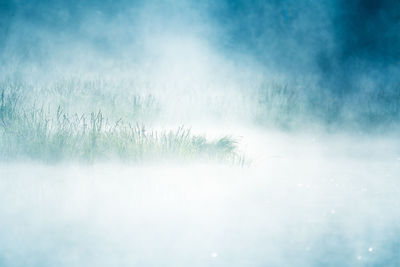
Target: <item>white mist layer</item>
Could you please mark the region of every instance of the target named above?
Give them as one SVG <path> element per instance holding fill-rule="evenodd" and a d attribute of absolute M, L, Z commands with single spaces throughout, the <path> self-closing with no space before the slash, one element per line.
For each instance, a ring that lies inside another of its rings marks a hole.
<path fill-rule="evenodd" d="M 248 151 L 255 159 L 253 165 L 248 168 L 198 164 L 187 165 L 169 164 L 130 166 L 121 164 L 45 166 L 25 163 L 0 165 L 0 265 L 5 266 L 241 266 L 363 266 L 367 265 L 394 266 L 400 263 L 398 256 L 400 227 L 398 223 L 400 219 L 400 185 L 398 179 L 400 173 L 399 142 L 382 138 L 360 138 L 344 136 L 299 136 L 251 131 L 247 144 Z"/>

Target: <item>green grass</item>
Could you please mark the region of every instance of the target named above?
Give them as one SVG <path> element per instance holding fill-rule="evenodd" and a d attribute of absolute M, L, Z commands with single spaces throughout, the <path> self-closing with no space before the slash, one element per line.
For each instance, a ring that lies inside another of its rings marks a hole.
<path fill-rule="evenodd" d="M 307 127 L 313 123 L 335 129 L 375 129 L 383 125 L 397 125 L 400 121 L 400 97 L 398 88 L 384 88 L 379 91 L 363 91 L 340 98 L 331 92 L 311 86 L 307 87 L 267 83 L 249 88 L 247 93 L 232 91 L 209 94 L 198 91 L 192 92 L 188 90 L 186 95 L 174 96 L 168 90 L 156 96 L 133 82 L 126 81 L 84 80 L 72 78 L 62 79 L 45 83 L 31 83 L 15 80 L 0 80 L 0 160 L 29 159 L 47 162 L 57 162 L 67 160 L 85 161 L 89 162 L 114 159 L 129 161 L 157 160 L 174 158 L 188 160 L 212 160 L 242 164 L 247 161 L 238 152 L 236 140 L 228 136 L 210 140 L 202 136 L 192 134 L 189 128 L 180 127 L 172 130 L 151 130 L 152 126 L 161 120 L 182 117 L 184 122 L 186 115 L 195 115 L 202 119 L 216 119 L 216 121 L 253 122 L 258 126 L 294 129 Z"/>
<path fill-rule="evenodd" d="M 101 111 L 93 112 L 89 114 L 76 114 L 70 115 L 60 106 L 54 111 L 49 107 L 35 105 L 29 106 L 24 105 L 16 90 L 7 92 L 4 88 L 0 93 L 0 158 L 4 160 L 27 159 L 45 162 L 58 162 L 67 160 L 91 162 L 107 160 L 140 161 L 172 159 L 185 160 L 211 160 L 244 165 L 245 161 L 237 150 L 237 142 L 232 138 L 227 136 L 211 140 L 199 135 L 193 135 L 189 128 L 181 127 L 174 130 L 149 130 L 142 124 L 125 122 L 121 119 L 117 120 L 111 120 L 106 118 Z M 132 106 L 145 112 L 146 107 L 140 97 L 133 99 Z"/>

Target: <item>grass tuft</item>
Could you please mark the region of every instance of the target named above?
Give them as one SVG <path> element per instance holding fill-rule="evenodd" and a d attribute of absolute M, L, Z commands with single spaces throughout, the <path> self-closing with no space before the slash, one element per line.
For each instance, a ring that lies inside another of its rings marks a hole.
<path fill-rule="evenodd" d="M 136 161 L 169 159 L 192 160 L 196 159 L 207 160 L 215 160 L 224 162 L 237 163 L 243 161 L 237 150 L 237 143 L 232 137 L 224 137 L 214 140 L 207 140 L 204 136 L 193 135 L 189 129 L 182 126 L 174 130 L 149 130 L 142 124 L 135 124 L 127 123 L 122 120 L 108 120 L 101 111 L 92 112 L 88 115 L 76 113 L 70 116 L 60 105 L 53 113 L 50 107 L 46 109 L 42 106 L 20 107 L 17 94 L 12 94 L 3 89 L 0 93 L 0 158 L 8 160 L 19 159 L 27 159 L 45 162 L 57 162 L 66 160 L 90 162 L 114 159 L 129 161 Z M 137 97 L 135 106 L 139 106 L 138 102 L 143 103 Z"/>

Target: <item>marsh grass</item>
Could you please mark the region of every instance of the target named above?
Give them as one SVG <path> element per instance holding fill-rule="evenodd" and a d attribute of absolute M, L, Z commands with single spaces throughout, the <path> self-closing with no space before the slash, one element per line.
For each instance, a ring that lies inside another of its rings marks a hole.
<path fill-rule="evenodd" d="M 361 95 L 357 97 L 357 106 L 363 107 L 360 113 L 360 118 L 362 122 L 370 125 L 373 124 L 386 124 L 400 121 L 400 84 L 396 88 L 392 89 L 386 88 L 382 88 L 381 90 L 369 92 Z"/>
<path fill-rule="evenodd" d="M 7 126 L 9 122 L 14 120 L 18 111 L 16 110 L 20 107 L 18 105 L 21 101 L 21 95 L 17 92 L 19 92 L 19 86 L 15 84 L 11 83 L 6 83 L 8 84 L 0 84 L 0 123 L 5 127 Z"/>
<path fill-rule="evenodd" d="M 257 124 L 268 126 L 283 128 L 290 128 L 294 126 L 296 122 L 303 118 L 301 117 L 304 113 L 306 109 L 305 104 L 307 103 L 304 92 L 299 88 L 285 84 L 274 83 L 270 84 L 263 84 L 257 87 L 255 95 L 256 99 L 254 100 L 255 106 L 255 113 L 254 117 Z"/>
<path fill-rule="evenodd" d="M 101 110 L 105 117 L 114 120 L 121 118 L 126 120 L 144 123 L 147 125 L 155 121 L 159 116 L 161 109 L 158 99 L 150 92 L 144 94 L 143 89 L 128 82 L 104 80 L 104 79 L 87 80 L 82 78 L 62 78 L 45 82 L 13 81 L 6 81 L 0 84 L 0 88 L 4 88 L 13 90 L 13 88 L 9 88 L 8 83 L 16 83 L 20 87 L 19 93 L 24 96 L 23 105 L 31 106 L 40 104 L 45 107 L 57 108 L 59 106 L 63 107 L 64 111 L 70 114 L 78 113 L 81 114 L 89 114 L 94 111 Z"/>
<path fill-rule="evenodd" d="M 368 132 L 387 129 L 399 125 L 400 121 L 400 85 L 367 90 L 361 88 L 357 91 L 343 95 L 339 95 L 327 89 L 326 90 L 310 85 L 310 87 L 298 87 L 294 85 L 272 83 L 260 86 L 256 91 L 256 99 L 253 100 L 255 113 L 254 117 L 257 124 L 269 127 L 277 127 L 283 129 L 295 129 L 309 126 L 315 124 L 322 126 L 326 129 L 335 129 L 364 131 Z"/>
<path fill-rule="evenodd" d="M 164 108 L 177 109 L 171 116 L 186 113 L 204 114 L 205 119 L 213 119 L 217 117 L 226 121 L 241 118 L 246 122 L 251 121 L 258 125 L 288 129 L 304 128 L 313 123 L 327 127 L 371 130 L 386 125 L 397 125 L 400 121 L 400 94 L 398 88 L 384 88 L 380 90 L 365 91 L 340 97 L 331 92 L 315 87 L 302 87 L 293 85 L 276 83 L 266 83 L 251 89 L 247 95 L 239 94 L 229 98 L 216 94 L 212 95 L 191 93 L 185 98 L 174 101 L 164 95 L 166 99 L 159 99 L 150 93 L 145 94 L 134 84 L 100 80 L 89 81 L 77 79 L 61 79 L 44 85 L 13 80 L 0 80 L 0 159 L 28 158 L 41 161 L 54 162 L 65 160 L 93 161 L 115 159 L 130 161 L 155 160 L 172 158 L 187 159 L 208 159 L 244 165 L 246 161 L 237 150 L 238 143 L 228 135 L 211 141 L 200 135 L 193 135 L 188 128 L 180 127 L 173 130 L 151 130 L 152 123 L 160 119 L 160 113 L 170 115 Z M 177 105 L 184 102 L 182 109 Z"/>
<path fill-rule="evenodd" d="M 121 119 L 117 120 L 108 120 L 101 111 L 93 112 L 87 115 L 77 113 L 70 115 L 60 106 L 53 112 L 50 107 L 39 106 L 21 107 L 16 94 L 2 90 L 0 94 L 0 119 L 1 123 L 0 132 L 0 157 L 7 160 L 18 159 L 28 159 L 46 162 L 57 162 L 65 160 L 90 162 L 106 160 L 145 161 L 169 159 L 190 160 L 217 160 L 215 161 L 244 165 L 246 160 L 237 152 L 237 142 L 232 138 L 227 136 L 211 140 L 199 135 L 193 135 L 189 128 L 181 127 L 174 130 L 149 130 L 142 124 L 125 122 Z M 142 109 L 146 109 L 139 97 L 133 105 Z"/>

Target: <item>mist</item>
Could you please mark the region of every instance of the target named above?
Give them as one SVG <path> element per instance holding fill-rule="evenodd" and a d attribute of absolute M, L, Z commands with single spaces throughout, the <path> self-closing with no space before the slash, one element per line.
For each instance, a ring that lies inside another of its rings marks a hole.
<path fill-rule="evenodd" d="M 0 5 L 0 266 L 342 266 L 400 266 L 399 218 L 400 166 L 399 119 L 400 115 L 400 4 L 395 0 L 275 1 L 202 1 L 182 0 L 120 1 L 5 0 Z"/>

